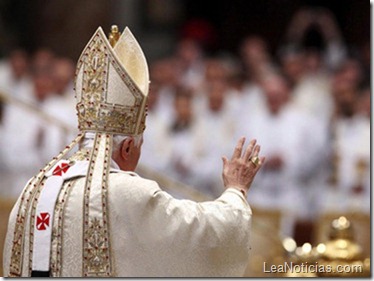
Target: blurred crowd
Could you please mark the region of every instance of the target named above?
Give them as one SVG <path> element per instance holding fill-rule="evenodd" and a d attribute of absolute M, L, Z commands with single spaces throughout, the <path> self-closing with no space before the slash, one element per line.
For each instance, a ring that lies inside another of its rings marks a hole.
<path fill-rule="evenodd" d="M 148 114 L 140 163 L 185 183 L 210 196 L 218 196 L 223 190 L 221 175 L 223 154 L 229 157 L 239 137 L 256 138 L 261 147 L 261 154 L 266 156 L 266 162 L 253 183 L 247 198 L 253 207 L 278 210 L 283 212 L 282 229 L 284 235 L 293 235 L 294 225 L 299 220 L 311 220 L 323 212 L 370 212 L 370 45 L 348 46 L 333 15 L 325 9 L 301 9 L 294 16 L 285 34 L 285 39 L 273 54 L 268 49 L 266 38 L 251 35 L 243 39 L 236 54 L 206 55 L 197 41 L 185 37 L 178 42 L 174 54 L 150 63 L 151 82 L 148 104 Z M 57 57 L 48 49 L 37 50 L 31 57 L 25 51 L 17 49 L 12 51 L 0 64 L 0 90 L 22 100 L 73 128 L 77 126 L 73 85 L 75 65 L 70 59 Z M 33 111 L 17 105 L 3 103 L 1 112 L 0 135 L 0 170 L 2 174 L 1 194 L 17 195 L 23 187 L 27 179 L 64 147 L 74 137 L 74 132 L 62 130 L 56 123 L 36 115 Z"/>

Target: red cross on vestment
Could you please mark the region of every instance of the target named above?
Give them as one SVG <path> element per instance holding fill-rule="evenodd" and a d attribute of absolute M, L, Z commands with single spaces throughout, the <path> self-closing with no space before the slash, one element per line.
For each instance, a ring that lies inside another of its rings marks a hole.
<path fill-rule="evenodd" d="M 53 175 L 61 176 L 63 174 L 61 173 L 66 173 L 69 168 L 70 167 L 68 163 L 62 163 L 62 164 L 56 167 L 53 172 Z"/>
<path fill-rule="evenodd" d="M 45 212 L 41 213 L 40 214 L 37 218 L 36 226 L 37 230 L 46 230 L 49 226 L 50 214 Z"/>

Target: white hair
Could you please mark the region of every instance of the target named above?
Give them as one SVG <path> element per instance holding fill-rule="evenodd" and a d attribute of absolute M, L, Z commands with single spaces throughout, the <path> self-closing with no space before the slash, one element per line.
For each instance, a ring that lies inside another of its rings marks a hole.
<path fill-rule="evenodd" d="M 124 141 L 128 138 L 131 137 L 134 139 L 134 143 L 136 147 L 139 147 L 141 143 L 142 138 L 142 134 L 136 136 L 122 135 L 116 134 L 112 136 L 114 137 L 113 138 L 112 155 L 118 152 L 122 145 L 123 141 Z M 78 148 L 82 148 L 91 149 L 93 146 L 95 135 L 95 133 L 90 132 L 86 132 L 84 137 L 81 141 Z"/>

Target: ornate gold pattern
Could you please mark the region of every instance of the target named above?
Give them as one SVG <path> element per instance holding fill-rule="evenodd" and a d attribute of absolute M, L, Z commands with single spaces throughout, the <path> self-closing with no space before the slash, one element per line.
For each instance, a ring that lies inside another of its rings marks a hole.
<path fill-rule="evenodd" d="M 39 174 L 32 179 L 22 193 L 20 202 L 17 214 L 17 222 L 15 228 L 13 239 L 13 245 L 11 255 L 10 266 L 9 273 L 10 277 L 20 277 L 22 272 L 23 260 L 24 243 L 25 227 L 27 219 L 26 216 L 32 202 L 34 195 L 39 190 L 40 184 L 44 177 L 44 174 L 60 160 L 83 138 L 83 134 L 79 134 L 72 142 L 72 143 L 63 150 L 58 156 L 53 158 L 44 168 L 45 169 L 40 170 Z"/>
<path fill-rule="evenodd" d="M 146 98 L 141 92 L 126 71 L 121 65 L 113 53 L 112 49 L 100 28 L 90 41 L 81 56 L 78 62 L 76 76 L 77 77 L 83 67 L 83 80 L 81 92 L 81 99 L 77 105 L 79 128 L 82 131 L 93 131 L 132 135 L 137 135 L 142 133 L 145 128 L 145 110 Z M 135 102 L 133 106 L 107 103 L 108 95 L 122 95 L 127 88 L 134 98 Z M 123 82 L 118 89 L 117 89 L 108 94 L 109 65 L 113 67 Z"/>
<path fill-rule="evenodd" d="M 85 187 L 83 209 L 84 207 L 83 240 L 83 276 L 90 277 L 95 277 L 112 276 L 112 271 L 109 238 L 110 238 L 109 232 L 107 196 L 107 179 L 109 175 L 112 136 L 108 134 L 105 137 L 105 154 L 104 158 L 102 179 L 101 186 L 101 193 L 102 211 L 100 215 L 96 216 L 90 214 L 90 192 L 93 187 L 91 184 L 95 162 L 97 158 L 99 147 L 103 134 L 98 133 L 95 138 L 88 170 L 88 174 Z"/>
<path fill-rule="evenodd" d="M 29 249 L 29 265 L 28 263 L 29 269 L 29 276 L 31 276 L 32 269 L 33 247 L 34 229 L 35 219 L 36 209 L 41 191 L 44 187 L 44 186 L 46 179 L 43 174 L 43 178 L 44 177 L 39 185 L 36 189 L 36 191 L 33 199 L 32 200 L 31 209 L 30 226 L 29 224 L 30 230 Z"/>
<path fill-rule="evenodd" d="M 106 234 L 105 228 L 98 218 L 93 218 L 90 222 L 88 228 L 84 234 L 87 238 L 85 239 L 86 249 L 86 255 L 85 257 L 87 261 L 87 268 L 90 274 L 94 274 L 98 276 L 108 271 L 107 267 L 109 256 L 107 256 L 108 249 L 108 244 L 105 240 Z"/>
<path fill-rule="evenodd" d="M 64 214 L 66 202 L 71 190 L 71 186 L 74 184 L 75 180 L 72 180 L 68 183 L 63 185 L 58 197 L 55 208 L 54 215 L 52 232 L 51 263 L 51 277 L 61 277 L 62 252 L 62 236 L 64 224 Z"/>
<path fill-rule="evenodd" d="M 84 148 L 79 150 L 69 158 L 69 161 L 89 161 L 89 159 L 91 151 L 92 150 Z"/>

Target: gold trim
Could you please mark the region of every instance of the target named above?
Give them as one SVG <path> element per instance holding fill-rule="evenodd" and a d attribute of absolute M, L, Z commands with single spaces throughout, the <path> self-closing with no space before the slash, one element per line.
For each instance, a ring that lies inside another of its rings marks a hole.
<path fill-rule="evenodd" d="M 10 277 L 21 277 L 22 273 L 23 262 L 24 242 L 24 238 L 26 226 L 27 219 L 26 217 L 28 213 L 34 197 L 37 191 L 39 190 L 40 184 L 44 177 L 44 174 L 67 154 L 82 138 L 84 134 L 79 134 L 72 142 L 72 143 L 63 150 L 58 156 L 53 158 L 44 168 L 45 169 L 40 170 L 39 174 L 31 179 L 29 183 L 22 193 L 17 215 L 13 239 L 13 245 L 11 253 L 9 273 Z"/>
<path fill-rule="evenodd" d="M 63 227 L 64 229 L 64 214 L 67 200 L 69 196 L 71 190 L 71 186 L 76 182 L 76 179 L 72 179 L 72 180 L 66 183 L 62 188 L 59 194 L 55 207 L 52 232 L 51 253 L 51 264 L 50 268 L 52 277 L 61 277 L 62 255 Z"/>
<path fill-rule="evenodd" d="M 83 72 L 81 93 L 81 97 L 76 107 L 77 108 L 79 128 L 82 131 L 103 131 L 107 133 L 116 134 L 137 135 L 142 133 L 145 128 L 145 121 L 146 109 L 145 111 L 146 98 L 142 93 L 115 56 L 110 45 L 100 28 L 91 39 L 82 53 L 77 65 L 76 79 L 81 71 Z M 108 93 L 109 66 L 112 66 L 123 82 L 116 91 L 123 91 L 127 88 L 135 100 L 134 105 L 128 106 L 117 104 L 111 104 L 107 103 Z"/>
<path fill-rule="evenodd" d="M 44 177 L 40 183 L 36 188 L 36 191 L 31 204 L 31 209 L 30 226 L 29 224 L 30 229 L 29 250 L 29 265 L 28 263 L 29 269 L 29 276 L 31 276 L 32 269 L 33 253 L 34 231 L 35 217 L 38 201 L 41 191 L 44 187 L 44 186 L 46 179 L 43 175 L 43 177 Z"/>
<path fill-rule="evenodd" d="M 108 134 L 104 137 L 102 133 L 97 133 L 95 138 L 88 170 L 84 194 L 83 211 L 84 215 L 83 226 L 83 276 L 88 277 L 108 277 L 112 276 L 112 268 L 111 264 L 109 224 L 107 197 L 107 181 L 110 170 L 110 160 L 112 136 Z M 100 149 L 104 149 L 104 155 L 103 170 L 100 178 L 102 181 L 100 186 L 92 186 L 92 180 L 93 176 L 98 154 Z M 93 202 L 90 202 L 90 191 L 95 188 L 101 188 L 101 206 L 92 206 Z M 96 209 L 101 207 L 101 214 L 96 215 L 92 215 L 90 211 L 91 206 Z M 105 142 L 104 148 L 99 147 L 102 141 Z"/>

